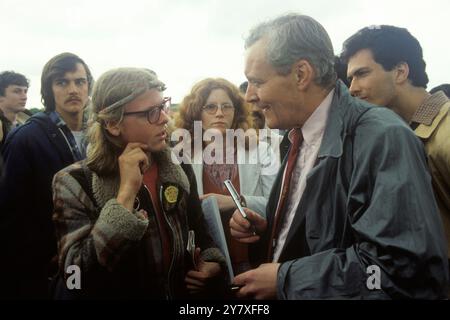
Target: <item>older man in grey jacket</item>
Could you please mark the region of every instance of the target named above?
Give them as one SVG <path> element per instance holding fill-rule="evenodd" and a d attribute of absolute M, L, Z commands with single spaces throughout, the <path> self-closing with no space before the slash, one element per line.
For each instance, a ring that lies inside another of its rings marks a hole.
<path fill-rule="evenodd" d="M 245 72 L 249 82 L 246 99 L 263 110 L 269 128 L 290 129 L 289 136 L 292 145 L 275 182 L 267 207 L 266 219 L 247 209 L 247 221 L 236 211 L 230 221 L 233 236 L 242 242 L 253 243 L 256 263 L 268 262 L 235 278 L 235 284 L 242 286 L 237 295 L 261 299 L 277 297 L 281 299 L 402 298 L 436 299 L 445 297 L 447 274 L 446 243 L 436 203 L 434 199 L 423 147 L 412 131 L 392 112 L 384 108 L 378 108 L 352 97 L 343 83 L 337 80 L 333 66 L 334 58 L 332 44 L 324 28 L 315 20 L 306 16 L 291 14 L 260 25 L 253 29 L 246 41 L 247 54 Z M 257 235 L 251 232 L 256 227 Z"/>

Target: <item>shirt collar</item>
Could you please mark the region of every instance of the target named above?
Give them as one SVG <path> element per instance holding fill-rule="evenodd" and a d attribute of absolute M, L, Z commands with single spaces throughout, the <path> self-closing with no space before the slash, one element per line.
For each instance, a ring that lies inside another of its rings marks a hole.
<path fill-rule="evenodd" d="M 316 109 L 307 120 L 304 124 L 301 129 L 304 141 L 307 145 L 313 144 L 318 141 L 323 134 L 325 129 L 330 108 L 335 89 L 332 89 L 329 93 Z M 289 141 L 292 143 L 292 139 L 293 129 L 289 132 L 288 137 Z"/>
<path fill-rule="evenodd" d="M 442 91 L 439 91 L 429 96 L 423 101 L 414 114 L 411 120 L 411 123 L 415 122 L 416 123 L 423 124 L 429 126 L 431 125 L 434 119 L 438 114 L 443 104 L 445 104 L 448 99 Z"/>

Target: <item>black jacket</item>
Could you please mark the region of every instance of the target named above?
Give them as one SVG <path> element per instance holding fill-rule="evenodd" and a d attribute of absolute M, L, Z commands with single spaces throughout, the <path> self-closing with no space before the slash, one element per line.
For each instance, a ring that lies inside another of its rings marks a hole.
<path fill-rule="evenodd" d="M 0 183 L 0 233 L 2 250 L 5 254 L 5 258 L 0 265 L 3 271 L 0 275 L 1 279 L 0 295 L 8 298 L 19 297 L 45 297 L 47 290 L 48 263 L 56 253 L 56 242 L 51 217 L 53 210 L 51 187 L 52 180 L 55 173 L 74 162 L 72 154 L 64 138 L 58 129 L 45 113 L 38 113 L 29 119 L 27 123 L 11 131 L 3 147 L 2 152 L 4 163 L 4 176 Z"/>

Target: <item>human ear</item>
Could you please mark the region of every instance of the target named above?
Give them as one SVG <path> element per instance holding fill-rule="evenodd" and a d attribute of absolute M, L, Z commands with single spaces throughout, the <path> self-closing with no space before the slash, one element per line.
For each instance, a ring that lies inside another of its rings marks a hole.
<path fill-rule="evenodd" d="M 314 70 L 309 62 L 305 60 L 300 60 L 296 63 L 295 64 L 294 69 L 296 80 L 297 87 L 301 90 L 303 90 L 307 88 L 313 79 L 314 77 Z"/>
<path fill-rule="evenodd" d="M 115 121 L 107 121 L 104 126 L 107 131 L 113 136 L 117 137 L 120 135 L 121 131 L 120 129 L 121 129 L 120 123 Z"/>
<path fill-rule="evenodd" d="M 395 81 L 400 84 L 403 83 L 408 80 L 409 72 L 409 67 L 407 63 L 406 62 L 402 62 L 395 66 Z"/>

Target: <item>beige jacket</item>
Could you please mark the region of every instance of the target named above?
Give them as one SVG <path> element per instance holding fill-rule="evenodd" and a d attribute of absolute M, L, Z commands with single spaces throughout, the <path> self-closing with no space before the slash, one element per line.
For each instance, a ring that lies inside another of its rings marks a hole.
<path fill-rule="evenodd" d="M 428 157 L 428 162 L 433 181 L 432 182 L 437 203 L 440 210 L 445 231 L 448 242 L 448 255 L 450 258 L 450 110 L 450 100 L 439 96 L 440 101 L 444 102 L 441 106 L 437 114 L 433 119 L 430 125 L 421 123 L 415 130 L 416 135 L 424 142 L 424 146 Z M 430 98 L 436 98 L 435 94 Z M 427 99 L 424 104 L 426 104 L 429 99 Z"/>

